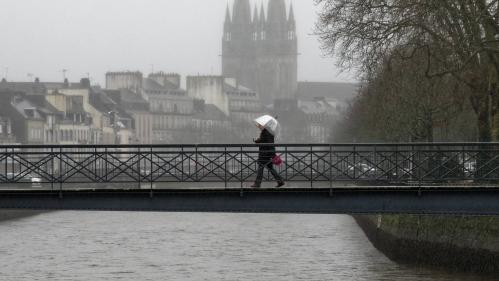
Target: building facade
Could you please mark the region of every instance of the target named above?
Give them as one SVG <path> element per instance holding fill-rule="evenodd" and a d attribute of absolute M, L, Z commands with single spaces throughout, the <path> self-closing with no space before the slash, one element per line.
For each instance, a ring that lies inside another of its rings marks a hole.
<path fill-rule="evenodd" d="M 194 110 L 193 98 L 189 97 L 186 91 L 180 88 L 181 79 L 180 75 L 172 73 L 167 74 L 162 72 L 149 74 L 148 78 L 144 78 L 143 89 L 150 106 L 152 117 L 152 143 L 156 144 L 187 143 L 193 141 L 192 122 Z"/>
<path fill-rule="evenodd" d="M 253 89 L 260 94 L 263 102 L 270 104 L 277 99 L 288 99 L 296 97 L 297 81 L 297 61 L 298 55 L 296 31 L 296 26 L 292 5 L 289 10 L 289 15 L 286 14 L 285 0 L 268 0 L 267 18 L 263 6 L 258 10 L 254 6 L 253 19 L 251 15 L 251 9 L 249 0 L 235 0 L 232 12 L 232 16 L 227 6 L 222 43 L 222 76 L 234 78 L 242 85 Z"/>
<path fill-rule="evenodd" d="M 0 116 L 0 144 L 14 144 L 16 140 L 14 135 L 12 131 L 12 123 L 9 117 Z"/>
<path fill-rule="evenodd" d="M 45 136 L 45 120 L 41 112 L 34 103 L 27 99 L 24 94 L 15 94 L 14 93 L 4 96 L 5 100 L 4 102 L 0 103 L 0 109 L 2 113 L 8 116 L 12 123 L 11 129 L 11 133 L 17 137 L 17 142 L 24 144 L 44 144 Z"/>

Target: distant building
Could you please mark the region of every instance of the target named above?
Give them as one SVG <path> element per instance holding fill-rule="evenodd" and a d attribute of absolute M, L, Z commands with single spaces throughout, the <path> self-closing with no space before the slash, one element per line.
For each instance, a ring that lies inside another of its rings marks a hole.
<path fill-rule="evenodd" d="M 251 141 L 257 131 L 254 122 L 254 120 L 264 114 L 266 110 L 261 102 L 259 94 L 252 90 L 238 84 L 236 80 L 231 78 L 225 78 L 225 92 L 229 99 L 229 115 L 231 120 L 232 130 L 232 138 L 234 142 L 245 143 Z"/>
<path fill-rule="evenodd" d="M 212 143 L 229 143 L 231 139 L 231 123 L 229 117 L 216 106 L 212 104 L 207 104 L 202 100 L 194 100 L 193 131 L 195 134 L 194 138 L 199 143 L 211 144 Z"/>
<path fill-rule="evenodd" d="M 222 73 L 223 77 L 235 78 L 240 84 L 253 89 L 260 94 L 263 102 L 269 105 L 276 99 L 290 99 L 295 98 L 297 86 L 297 63 L 298 55 L 296 31 L 296 26 L 292 5 L 289 10 L 289 15 L 286 14 L 285 0 L 268 0 L 267 18 L 262 5 L 259 12 L 254 6 L 253 19 L 251 17 L 251 9 L 249 0 L 235 0 L 232 11 L 232 16 L 227 6 L 222 43 Z"/>
<path fill-rule="evenodd" d="M 172 73 L 156 72 L 157 73 L 152 73 L 148 75 L 149 79 L 154 81 L 164 88 L 160 89 L 163 91 L 166 89 L 169 92 L 179 91 L 182 92 L 181 85 L 181 78 L 180 74 L 176 73 Z"/>
<path fill-rule="evenodd" d="M 143 80 L 143 91 L 147 97 L 150 106 L 152 117 L 152 125 L 153 129 L 152 142 L 158 144 L 184 143 L 193 142 L 192 122 L 194 111 L 194 101 L 192 97 L 189 97 L 186 91 L 180 88 L 181 78 L 179 74 L 167 74 L 160 72 L 153 73 Z"/>
<path fill-rule="evenodd" d="M 105 144 L 131 144 L 135 142 L 136 138 L 134 134 L 134 122 L 133 117 L 129 114 L 119 105 L 112 99 L 99 87 L 92 87 L 90 93 L 90 102 L 94 108 L 98 110 L 101 114 L 101 117 L 99 121 L 99 127 L 102 128 L 102 137 L 100 143 Z"/>
<path fill-rule="evenodd" d="M 225 78 L 222 76 L 187 76 L 187 91 L 189 96 L 195 99 L 200 100 L 204 100 L 206 104 L 210 104 L 215 106 L 226 115 L 229 115 L 229 98 L 225 91 L 226 90 L 225 83 Z"/>
<path fill-rule="evenodd" d="M 359 88 L 359 84 L 353 83 L 331 82 L 312 82 L 305 81 L 301 82 L 298 82 L 297 95 L 297 99 L 304 101 L 313 101 L 317 98 L 325 98 L 328 100 L 336 100 L 344 103 L 348 103 L 350 101 L 355 97 L 357 93 Z"/>
<path fill-rule="evenodd" d="M 279 136 L 278 141 L 282 143 L 311 143 L 311 141 L 308 128 L 309 124 L 307 116 L 303 111 L 299 109 L 298 105 L 298 101 L 295 99 L 282 99 L 274 102 L 273 107 L 271 111 L 271 115 L 277 118 L 281 125 L 281 133 Z"/>
<path fill-rule="evenodd" d="M 7 92 L 13 92 L 24 93 L 28 95 L 44 95 L 48 92 L 44 84 L 40 83 L 39 79 L 37 77 L 34 82 L 9 82 L 5 79 L 2 79 L 0 83 L 0 91 Z"/>
<path fill-rule="evenodd" d="M 12 123 L 11 131 L 16 137 L 18 142 L 22 144 L 44 144 L 45 134 L 45 121 L 42 114 L 34 103 L 27 99 L 25 93 L 21 93 L 2 91 L 0 94 L 4 101 L 0 103 L 0 112 L 8 116 Z"/>
<path fill-rule="evenodd" d="M 64 115 L 58 127 L 61 132 L 61 142 L 68 144 L 97 144 L 102 143 L 102 136 L 103 128 L 101 122 L 103 114 L 94 107 L 90 102 L 90 81 L 85 78 L 77 83 L 70 83 L 67 79 L 63 82 L 43 82 L 48 92 L 46 99 L 50 104 Z"/>
<path fill-rule="evenodd" d="M 137 138 L 132 142 L 142 144 L 152 144 L 152 115 L 150 111 L 150 107 L 148 101 L 143 98 L 141 94 L 128 89 L 111 90 L 107 89 L 103 91 L 115 102 L 129 114 L 131 115 L 134 121 L 135 137 Z M 139 88 L 138 91 L 142 91 Z"/>
<path fill-rule="evenodd" d="M 207 105 L 214 105 L 230 119 L 230 127 L 231 135 L 223 137 L 226 141 L 237 142 L 248 142 L 254 134 L 253 130 L 255 129 L 253 120 L 265 113 L 266 110 L 261 101 L 259 94 L 253 90 L 243 86 L 234 78 L 228 78 L 221 76 L 189 76 L 187 79 L 187 92 L 194 99 L 203 101 Z"/>
<path fill-rule="evenodd" d="M 15 144 L 16 140 L 12 130 L 12 123 L 10 119 L 10 118 L 4 116 L 0 116 L 0 144 Z"/>
<path fill-rule="evenodd" d="M 299 101 L 298 105 L 300 110 L 306 114 L 307 118 L 307 126 L 308 134 L 310 137 L 310 142 L 317 143 L 327 143 L 330 139 L 332 126 L 334 122 L 339 120 L 345 110 L 345 103 L 337 100 L 327 99 L 323 97 L 317 97 L 310 101 Z"/>
<path fill-rule="evenodd" d="M 137 93 L 142 89 L 143 75 L 141 72 L 136 72 L 127 71 L 123 72 L 110 72 L 106 73 L 106 89 L 113 90 L 125 89 L 130 90 Z"/>

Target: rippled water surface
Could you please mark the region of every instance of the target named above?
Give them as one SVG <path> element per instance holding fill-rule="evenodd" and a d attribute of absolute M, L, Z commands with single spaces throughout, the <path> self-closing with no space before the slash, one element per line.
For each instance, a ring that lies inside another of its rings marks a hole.
<path fill-rule="evenodd" d="M 372 246 L 351 217 L 326 215 L 246 214 L 139 213 L 112 212 L 53 212 L 19 220 L 0 223 L 0 280 L 252 280 L 450 280 L 471 281 L 492 279 L 471 275 L 455 274 L 398 265 L 385 257 Z"/>

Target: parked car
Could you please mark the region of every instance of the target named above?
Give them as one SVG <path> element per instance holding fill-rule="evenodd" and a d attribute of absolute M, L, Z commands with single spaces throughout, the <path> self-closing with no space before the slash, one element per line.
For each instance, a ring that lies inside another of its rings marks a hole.
<path fill-rule="evenodd" d="M 41 187 L 42 185 L 42 178 L 36 175 L 29 175 L 29 176 L 31 183 L 32 187 Z"/>
<path fill-rule="evenodd" d="M 366 163 L 357 163 L 353 165 L 349 165 L 347 169 L 349 175 L 355 175 L 355 177 L 364 178 L 374 178 L 378 175 L 380 174 L 378 169 Z"/>
<path fill-rule="evenodd" d="M 37 175 L 31 174 L 22 175 L 18 173 L 9 172 L 6 174 L 7 182 L 20 183 L 27 183 L 31 184 L 32 187 L 41 187 L 42 185 L 42 181 L 43 181 L 41 177 Z"/>

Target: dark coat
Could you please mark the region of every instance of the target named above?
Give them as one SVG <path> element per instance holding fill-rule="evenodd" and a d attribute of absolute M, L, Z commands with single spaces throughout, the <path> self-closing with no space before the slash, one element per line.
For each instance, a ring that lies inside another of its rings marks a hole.
<path fill-rule="evenodd" d="M 273 145 L 263 145 L 259 147 L 259 159 L 262 160 L 269 161 L 274 157 L 276 153 L 275 146 Z M 261 132 L 260 136 L 256 141 L 255 139 L 255 143 L 260 144 L 274 144 L 275 140 L 275 138 L 267 129 L 263 129 Z"/>

